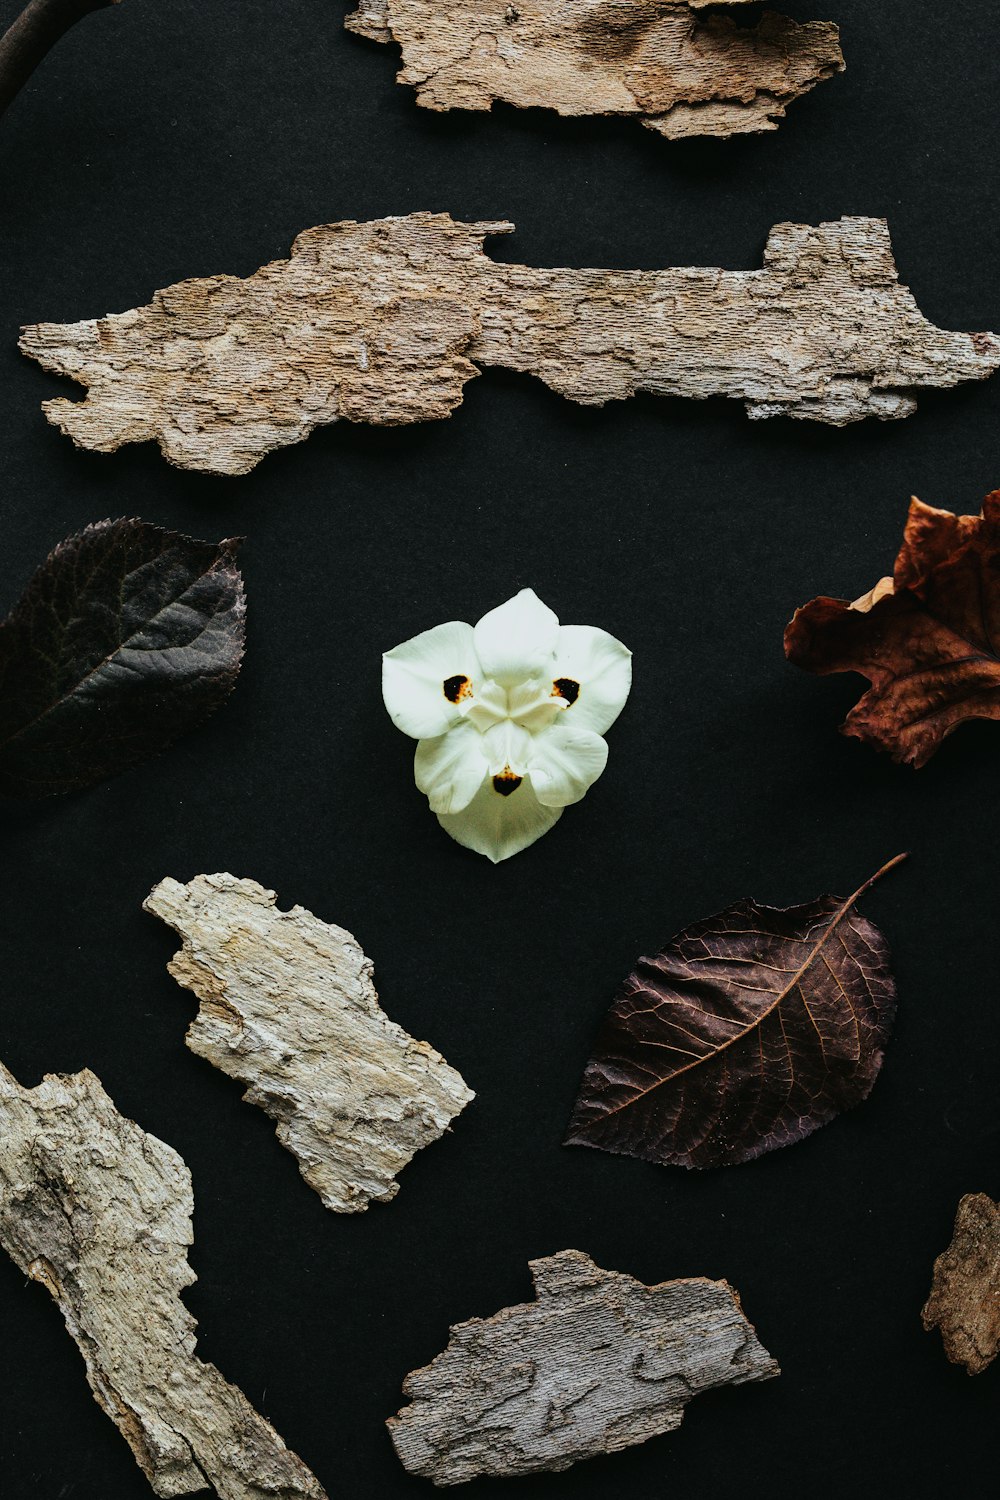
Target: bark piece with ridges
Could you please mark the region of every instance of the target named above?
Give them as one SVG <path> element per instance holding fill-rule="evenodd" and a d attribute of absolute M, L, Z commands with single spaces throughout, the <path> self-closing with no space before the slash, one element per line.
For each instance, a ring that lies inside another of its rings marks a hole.
<path fill-rule="evenodd" d="M 0 1063 L 0 1243 L 25 1275 L 47 1287 L 84 1359 L 93 1396 L 118 1427 L 158 1496 L 192 1495 L 212 1486 L 222 1500 L 327 1500 L 319 1483 L 238 1390 L 195 1354 L 196 1324 L 180 1295 L 196 1279 L 186 1259 L 193 1237 L 191 1175 L 178 1153 L 120 1114 L 93 1073 L 46 1077 L 35 1089 L 24 1089 Z"/>
<path fill-rule="evenodd" d="M 726 1282 L 692 1278 L 648 1286 L 625 1274 L 602 1270 L 583 1252 L 569 1250 L 529 1263 L 538 1300 L 451 1327 L 449 1345 L 429 1366 L 409 1374 L 402 1389 L 411 1402 L 387 1423 L 397 1452 L 405 1468 L 440 1485 L 458 1484 L 481 1475 L 512 1476 L 566 1469 L 580 1460 L 630 1447 L 680 1426 L 687 1402 L 698 1393 L 720 1386 L 770 1379 L 780 1369 L 758 1340 L 733 1289 Z"/>
<path fill-rule="evenodd" d="M 42 406 L 50 420 L 82 447 L 109 453 L 126 443 L 156 439 L 168 460 L 180 467 L 227 474 L 246 474 L 267 452 L 301 440 L 318 426 L 341 419 L 391 425 L 444 418 L 461 404 L 465 383 L 490 365 L 531 373 L 568 399 L 595 407 L 642 392 L 695 399 L 726 395 L 743 401 L 751 419 L 783 415 L 842 425 L 867 417 L 902 418 L 915 411 L 914 389 L 984 378 L 1000 367 L 1000 341 L 994 335 L 945 332 L 928 323 L 897 275 L 885 220 L 851 217 L 814 227 L 784 223 L 771 230 L 761 269 L 675 268 L 656 272 L 537 268 L 494 262 L 483 253 L 484 237 L 513 228 L 507 223 L 460 224 L 448 216 L 419 213 L 365 224 L 345 222 L 308 230 L 296 239 L 290 259 L 270 264 L 244 280 L 222 276 L 183 282 L 158 293 L 147 307 L 73 324 L 37 324 L 23 330 L 20 348 L 46 368 L 90 388 L 86 400 L 53 399 Z"/>
<path fill-rule="evenodd" d="M 754 26 L 742 25 L 720 7 L 705 13 L 704 4 L 667 0 L 528 0 L 461 0 L 444 7 L 435 0 L 364 0 L 345 22 L 349 29 L 372 40 L 399 42 L 404 62 L 397 81 L 415 86 L 418 103 L 433 110 L 488 110 L 496 100 L 524 108 L 550 108 L 565 116 L 630 115 L 669 139 L 703 135 L 725 136 L 774 130 L 791 102 L 844 67 L 837 27 L 829 22 L 796 22 L 768 11 Z"/>
<path fill-rule="evenodd" d="M 182 948 L 167 965 L 173 976 L 202 1002 L 186 1036 L 189 1049 L 248 1086 L 244 1097 L 275 1119 L 279 1140 L 296 1156 L 303 1176 L 331 1210 L 361 1212 L 373 1200 L 388 1201 L 399 1191 L 396 1175 L 422 1147 L 441 1136 L 473 1096 L 459 1074 L 427 1043 L 415 1040 L 383 1013 L 374 987 L 372 965 L 352 935 L 297 906 L 286 912 L 277 909 L 275 892 L 223 873 L 198 876 L 185 885 L 169 878 L 159 883 L 143 904 L 182 936 Z"/>
<path fill-rule="evenodd" d="M 982 1193 L 964 1195 L 959 1204 L 951 1245 L 935 1261 L 931 1293 L 921 1315 L 925 1329 L 939 1328 L 947 1357 L 952 1363 L 963 1364 L 971 1376 L 985 1371 L 1000 1351 L 1000 1205 Z"/>

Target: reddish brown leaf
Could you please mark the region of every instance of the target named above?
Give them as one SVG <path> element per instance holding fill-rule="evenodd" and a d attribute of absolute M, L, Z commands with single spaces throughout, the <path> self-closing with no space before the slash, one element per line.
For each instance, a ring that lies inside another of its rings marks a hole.
<path fill-rule="evenodd" d="M 841 731 L 889 752 L 896 761 L 922 766 L 960 722 L 973 718 L 1000 719 L 1000 490 L 986 497 L 981 517 L 960 516 L 913 501 L 893 575 L 854 603 L 821 596 L 799 609 L 785 631 L 787 659 L 806 670 L 821 674 L 854 670 L 869 678 L 872 685 L 848 716 Z"/>
<path fill-rule="evenodd" d="M 878 1074 L 895 1013 L 896 993 L 885 940 L 879 930 L 855 911 L 856 901 L 878 878 L 906 856 L 900 854 L 847 900 L 829 895 L 787 910 L 743 900 L 682 932 L 655 958 L 643 958 L 621 989 L 604 1022 L 583 1080 L 565 1144 L 589 1146 L 656 1162 L 709 1168 L 742 1162 L 800 1140 L 867 1096 Z"/>
<path fill-rule="evenodd" d="M 984 1194 L 967 1194 L 960 1201 L 951 1245 L 936 1259 L 930 1296 L 921 1314 L 925 1329 L 940 1328 L 946 1355 L 951 1362 L 964 1364 L 970 1376 L 983 1372 L 1000 1351 L 1000 1206 Z"/>

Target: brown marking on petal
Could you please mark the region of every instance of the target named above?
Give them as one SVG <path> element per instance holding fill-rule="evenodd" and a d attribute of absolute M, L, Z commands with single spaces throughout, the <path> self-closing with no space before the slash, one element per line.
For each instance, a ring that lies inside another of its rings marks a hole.
<path fill-rule="evenodd" d="M 508 764 L 501 773 L 493 777 L 493 785 L 496 792 L 500 795 L 505 797 L 511 795 L 521 784 L 523 778 L 512 771 Z"/>
<path fill-rule="evenodd" d="M 566 700 L 568 706 L 572 706 L 580 695 L 580 683 L 574 679 L 566 678 L 554 679 L 552 696 L 560 696 Z"/>
<path fill-rule="evenodd" d="M 468 677 L 464 675 L 455 675 L 443 681 L 443 693 L 450 703 L 456 704 L 468 697 L 472 696 L 472 685 Z"/>

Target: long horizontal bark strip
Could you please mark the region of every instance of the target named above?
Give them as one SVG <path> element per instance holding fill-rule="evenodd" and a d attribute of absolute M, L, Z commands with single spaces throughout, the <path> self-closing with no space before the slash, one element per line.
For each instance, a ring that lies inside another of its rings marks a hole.
<path fill-rule="evenodd" d="M 459 1074 L 427 1043 L 415 1040 L 383 1013 L 374 987 L 372 964 L 352 935 L 300 907 L 279 911 L 273 891 L 227 874 L 199 875 L 185 886 L 169 878 L 157 884 L 144 906 L 167 923 L 182 937 L 182 947 L 167 966 L 179 983 L 194 992 L 201 1004 L 186 1036 L 189 1049 L 248 1086 L 244 1099 L 263 1108 L 277 1123 L 278 1138 L 297 1159 L 303 1176 L 330 1209 L 341 1212 L 363 1212 L 372 1200 L 388 1201 L 400 1190 L 395 1177 L 419 1149 L 439 1138 L 474 1095 Z"/>
<path fill-rule="evenodd" d="M 1000 367 L 1000 342 L 994 334 L 947 332 L 930 325 L 898 277 L 885 220 L 850 217 L 815 227 L 786 223 L 771 229 L 761 269 L 678 268 L 658 271 L 535 268 L 494 262 L 483 251 L 484 238 L 513 228 L 505 222 L 462 224 L 445 215 L 421 213 L 363 223 L 348 221 L 307 230 L 296 239 L 290 258 L 267 265 L 246 279 L 224 276 L 185 281 L 157 293 L 148 307 L 72 324 L 37 324 L 23 329 L 20 348 L 46 368 L 90 388 L 86 400 L 53 399 L 42 405 L 49 419 L 83 448 L 109 453 L 129 442 L 156 439 L 170 463 L 221 475 L 248 473 L 266 453 L 304 439 L 314 428 L 340 419 L 388 426 L 444 418 L 460 405 L 465 383 L 490 365 L 528 372 L 571 400 L 595 407 L 642 391 L 698 399 L 722 395 L 742 400 L 751 419 L 782 415 L 842 425 L 867 417 L 900 418 L 915 411 L 914 389 L 984 378 Z"/>
<path fill-rule="evenodd" d="M 537 1300 L 452 1327 L 448 1346 L 430 1365 L 407 1376 L 403 1389 L 411 1403 L 387 1423 L 399 1457 L 407 1469 L 440 1485 L 457 1484 L 481 1475 L 510 1476 L 565 1469 L 581 1459 L 620 1450 L 679 1427 L 690 1398 L 714 1387 L 768 1379 L 781 1373 L 743 1313 L 737 1294 L 726 1282 L 701 1279 L 676 1280 L 649 1287 L 624 1274 L 602 1270 L 583 1252 L 570 1250 L 530 1263 Z"/>
<path fill-rule="evenodd" d="M 46 1077 L 35 1089 L 24 1089 L 0 1063 L 0 1243 L 25 1275 L 47 1287 L 82 1355 L 95 1399 L 117 1426 L 158 1496 L 191 1495 L 212 1486 L 221 1500 L 327 1500 L 320 1484 L 239 1391 L 195 1354 L 196 1324 L 180 1295 L 196 1279 L 186 1259 L 193 1237 L 191 1175 L 178 1153 L 121 1115 L 93 1073 Z"/>
<path fill-rule="evenodd" d="M 496 100 L 522 108 L 547 107 L 565 116 L 631 115 L 664 137 L 725 136 L 774 130 L 791 102 L 844 67 L 837 26 L 828 22 L 797 22 L 769 12 L 753 25 L 742 24 L 719 5 L 706 13 L 704 0 L 458 0 L 444 7 L 439 0 L 363 0 L 345 22 L 348 29 L 371 40 L 401 44 L 403 65 L 397 81 L 415 86 L 418 104 L 434 110 L 488 110 Z"/>

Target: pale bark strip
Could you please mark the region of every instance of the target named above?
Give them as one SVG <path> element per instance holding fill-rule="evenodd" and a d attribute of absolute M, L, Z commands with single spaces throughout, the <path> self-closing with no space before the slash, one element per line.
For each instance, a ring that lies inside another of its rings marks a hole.
<path fill-rule="evenodd" d="M 458 1073 L 427 1043 L 415 1040 L 383 1013 L 373 983 L 372 964 L 350 933 L 322 921 L 300 907 L 279 911 L 273 893 L 252 881 L 217 874 L 198 876 L 185 886 L 169 878 L 155 887 L 144 906 L 176 929 L 184 944 L 168 966 L 174 977 L 200 999 L 200 1009 L 187 1034 L 188 1047 L 226 1073 L 250 1085 L 243 1097 L 276 1120 L 279 1140 L 296 1156 L 303 1176 L 331 1210 L 361 1212 L 373 1200 L 388 1201 L 399 1191 L 395 1177 L 419 1149 L 440 1137 L 473 1096 Z"/>
<path fill-rule="evenodd" d="M 951 1362 L 964 1365 L 971 1376 L 983 1372 L 1000 1352 L 1000 1206 L 984 1194 L 967 1194 L 959 1202 L 952 1243 L 935 1261 L 931 1293 L 921 1315 L 925 1329 L 940 1328 L 946 1355 Z"/>
<path fill-rule="evenodd" d="M 38 1087 L 25 1090 L 0 1063 L 0 1243 L 23 1272 L 49 1289 L 84 1359 L 94 1397 L 118 1427 L 158 1496 L 190 1495 L 211 1486 L 223 1500 L 326 1500 L 322 1487 L 238 1389 L 195 1355 L 196 1323 L 179 1294 L 196 1280 L 186 1258 L 192 1239 L 192 1191 L 189 1170 L 176 1152 L 120 1114 L 93 1073 L 46 1077 Z"/>
<path fill-rule="evenodd" d="M 914 411 L 913 389 L 985 378 L 1000 366 L 1000 343 L 994 335 L 939 331 L 922 316 L 909 289 L 900 285 L 885 220 L 850 217 L 815 227 L 784 223 L 771 230 L 761 270 L 679 268 L 650 272 L 535 268 L 494 262 L 483 253 L 484 237 L 513 228 L 505 223 L 458 224 L 446 215 L 418 214 L 360 224 L 351 221 L 310 229 L 297 238 L 289 260 L 270 263 L 246 280 L 224 276 L 182 282 L 156 294 L 150 306 L 72 325 L 38 324 L 24 329 L 20 348 L 46 368 L 90 387 L 83 402 L 60 398 L 43 403 L 48 418 L 83 448 L 111 452 L 125 443 L 154 439 L 177 467 L 227 474 L 247 473 L 270 451 L 301 440 L 317 426 L 340 419 L 389 425 L 444 418 L 461 404 L 465 383 L 489 365 L 530 372 L 571 400 L 595 406 L 642 391 L 698 399 L 722 395 L 742 400 L 751 418 L 785 415 L 841 425 L 870 416 L 888 420 Z"/>
<path fill-rule="evenodd" d="M 404 64 L 397 81 L 416 87 L 418 103 L 433 110 L 488 110 L 495 100 L 518 106 L 552 108 L 562 115 L 635 115 L 647 127 L 667 137 L 753 133 L 776 129 L 790 102 L 844 68 L 837 26 L 827 22 L 800 23 L 769 12 L 754 26 L 745 26 L 719 9 L 699 16 L 706 0 L 518 0 L 460 0 L 443 7 L 439 0 L 363 0 L 345 22 L 347 28 L 372 40 L 399 42 Z"/>
<path fill-rule="evenodd" d="M 624 1274 L 602 1270 L 583 1252 L 570 1250 L 530 1263 L 537 1300 L 452 1327 L 449 1345 L 429 1366 L 408 1375 L 402 1391 L 412 1402 L 386 1424 L 404 1467 L 441 1485 L 457 1484 L 481 1475 L 510 1476 L 565 1469 L 581 1459 L 626 1448 L 678 1427 L 690 1397 L 717 1386 L 765 1380 L 781 1373 L 743 1313 L 736 1293 L 727 1283 L 702 1279 L 676 1280 L 649 1287 Z"/>

